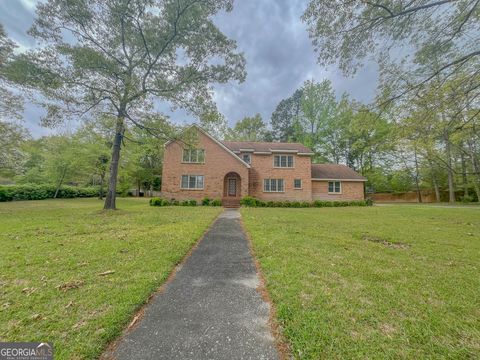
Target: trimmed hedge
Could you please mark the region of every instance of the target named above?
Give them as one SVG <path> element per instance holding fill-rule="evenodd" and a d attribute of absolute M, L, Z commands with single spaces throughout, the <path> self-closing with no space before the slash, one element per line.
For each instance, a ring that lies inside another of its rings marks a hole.
<path fill-rule="evenodd" d="M 0 186 L 0 202 L 23 200 L 40 200 L 53 198 L 56 190 L 56 187 L 52 185 L 30 185 L 14 185 Z M 95 197 L 99 195 L 99 189 L 96 187 L 84 187 L 62 186 L 57 194 L 57 198 L 62 198 Z"/>
<path fill-rule="evenodd" d="M 198 205 L 197 200 L 185 200 L 181 201 L 175 200 L 173 199 L 169 201 L 169 200 L 157 197 L 150 199 L 149 204 L 152 206 L 161 206 L 159 207 L 166 206 L 196 206 Z M 221 206 L 221 200 L 219 199 L 215 199 L 213 200 L 206 198 L 202 200 L 201 205 L 206 206 Z"/>
<path fill-rule="evenodd" d="M 263 201 L 250 196 L 246 196 L 240 200 L 240 204 L 244 206 L 249 207 L 273 207 L 296 208 L 321 207 L 335 207 L 358 206 L 369 206 L 373 205 L 373 201 L 370 199 L 365 200 L 345 201 L 334 201 L 316 200 L 312 202 L 302 201 Z"/>

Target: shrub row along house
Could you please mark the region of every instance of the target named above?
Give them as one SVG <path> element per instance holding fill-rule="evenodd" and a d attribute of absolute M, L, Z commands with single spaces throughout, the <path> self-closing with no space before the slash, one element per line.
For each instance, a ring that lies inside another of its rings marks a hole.
<path fill-rule="evenodd" d="M 250 196 L 267 201 L 357 200 L 364 200 L 364 188 L 365 178 L 347 166 L 335 164 L 312 164 L 313 151 L 299 143 L 257 142 L 241 142 L 219 141 L 197 125 L 191 125 L 197 134 L 194 148 L 179 140 L 168 142 L 165 147 L 161 193 L 164 198 L 177 200 L 210 198 L 221 199 L 225 206 L 236 206 L 243 196 Z"/>

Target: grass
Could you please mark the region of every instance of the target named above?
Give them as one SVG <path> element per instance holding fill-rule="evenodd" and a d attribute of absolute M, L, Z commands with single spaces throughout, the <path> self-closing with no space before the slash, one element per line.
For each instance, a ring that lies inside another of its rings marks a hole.
<path fill-rule="evenodd" d="M 74 199 L 70 200 L 52 200 L 0 203 L 0 245 L 3 250 L 0 259 L 0 341 L 50 341 L 54 343 L 56 359 L 90 359 L 98 357 L 108 342 L 118 336 L 135 312 L 166 279 L 173 268 L 185 255 L 222 209 L 211 207 L 180 207 L 158 208 L 150 207 L 145 199 L 120 199 L 117 204 L 121 210 L 110 212 L 101 211 L 102 202 L 95 199 Z M 97 275 L 108 271 L 115 271 L 108 275 Z"/>
<path fill-rule="evenodd" d="M 425 206 L 387 206 L 366 208 L 290 209 L 242 208 L 244 222 L 252 238 L 255 253 L 265 275 L 267 288 L 277 309 L 277 319 L 296 359 L 480 359 L 480 208 L 437 208 Z"/>

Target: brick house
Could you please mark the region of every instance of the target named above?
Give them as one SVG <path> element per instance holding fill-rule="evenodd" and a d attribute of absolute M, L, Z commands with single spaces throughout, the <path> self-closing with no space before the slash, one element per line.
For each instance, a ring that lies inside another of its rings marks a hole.
<path fill-rule="evenodd" d="M 335 164 L 312 164 L 312 151 L 301 144 L 297 143 L 219 141 L 195 124 L 191 126 L 198 134 L 195 148 L 187 147 L 182 141 L 170 141 L 165 146 L 161 193 L 163 197 L 176 200 L 195 199 L 200 200 L 205 197 L 213 199 L 222 199 L 222 203 L 226 205 L 238 204 L 240 198 L 248 195 L 264 200 L 310 201 L 319 199 L 324 200 L 364 200 L 364 186 L 365 178 L 347 166 Z"/>

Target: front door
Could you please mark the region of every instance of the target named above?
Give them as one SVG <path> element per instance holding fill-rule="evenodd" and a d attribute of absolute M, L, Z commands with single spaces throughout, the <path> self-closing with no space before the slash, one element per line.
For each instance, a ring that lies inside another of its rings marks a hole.
<path fill-rule="evenodd" d="M 229 178 L 228 181 L 228 196 L 236 196 L 236 179 L 234 178 Z"/>

